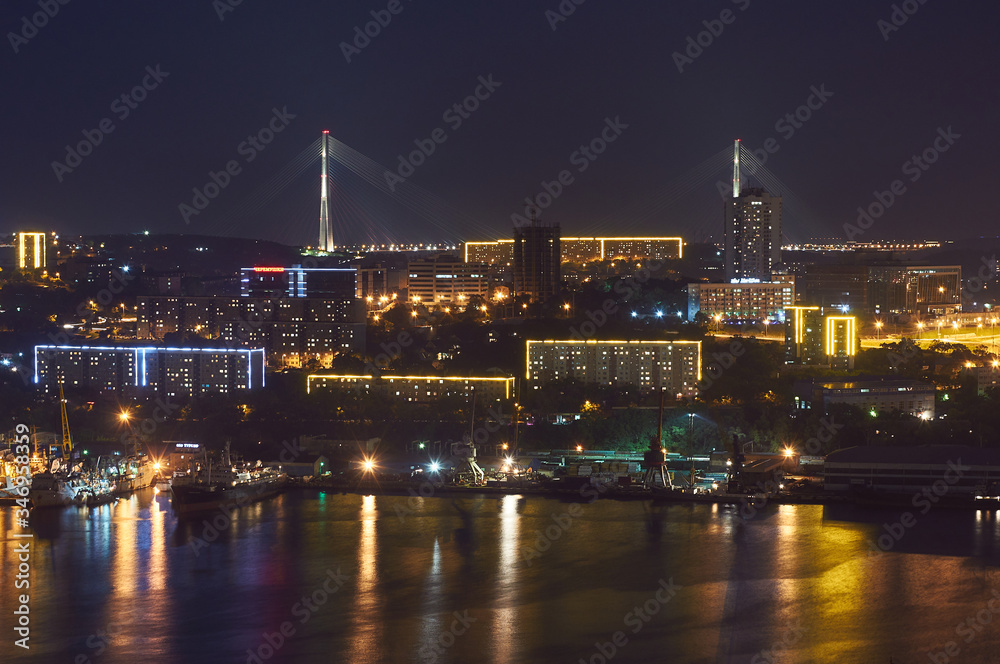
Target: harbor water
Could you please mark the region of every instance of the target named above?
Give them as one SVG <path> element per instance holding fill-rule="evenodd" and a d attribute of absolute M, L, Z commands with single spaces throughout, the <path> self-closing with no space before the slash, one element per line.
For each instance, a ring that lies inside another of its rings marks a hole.
<path fill-rule="evenodd" d="M 171 510 L 169 493 L 148 489 L 108 505 L 31 511 L 31 538 L 16 539 L 15 508 L 0 507 L 5 546 L 0 550 L 2 661 L 88 664 L 264 662 L 563 663 L 640 662 L 841 663 L 1000 662 L 1000 512 L 910 511 L 843 506 L 787 505 L 752 509 L 718 505 L 667 504 L 601 499 L 588 504 L 534 496 L 372 496 L 294 491 L 240 509 L 230 516 L 219 511 L 179 519 Z M 30 650 L 15 647 L 19 594 L 30 594 Z M 30 590 L 15 588 L 19 544 L 30 541 Z"/>

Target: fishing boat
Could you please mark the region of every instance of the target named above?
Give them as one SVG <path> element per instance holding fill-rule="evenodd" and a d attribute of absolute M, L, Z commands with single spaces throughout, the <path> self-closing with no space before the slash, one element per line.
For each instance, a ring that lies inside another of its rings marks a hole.
<path fill-rule="evenodd" d="M 252 466 L 232 461 L 228 441 L 221 456 L 215 457 L 208 454 L 188 475 L 174 477 L 171 482 L 171 502 L 174 509 L 180 514 L 219 509 L 232 509 L 276 495 L 284 488 L 287 482 L 287 475 L 260 465 Z"/>
<path fill-rule="evenodd" d="M 69 473 L 45 471 L 32 477 L 29 498 L 34 508 L 57 507 L 85 504 L 87 496 L 89 492 L 87 483 L 79 473 Z"/>

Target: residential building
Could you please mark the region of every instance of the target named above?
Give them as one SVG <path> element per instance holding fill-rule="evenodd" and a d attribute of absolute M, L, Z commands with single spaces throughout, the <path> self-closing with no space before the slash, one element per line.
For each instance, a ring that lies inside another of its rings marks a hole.
<path fill-rule="evenodd" d="M 526 376 L 536 389 L 547 382 L 572 378 L 582 382 L 611 386 L 633 385 L 646 392 L 664 390 L 670 395 L 691 396 L 697 394 L 697 385 L 701 378 L 701 341 L 604 341 L 582 340 L 527 340 L 526 345 Z"/>
<path fill-rule="evenodd" d="M 761 188 L 747 188 L 742 190 L 739 196 L 726 200 L 724 235 L 726 280 L 741 279 L 754 279 L 765 281 L 771 276 L 772 269 L 781 262 L 782 203 L 781 196 L 773 196 Z"/>
<path fill-rule="evenodd" d="M 415 376 L 369 375 L 334 375 L 318 374 L 307 376 L 307 392 L 340 390 L 353 392 L 362 395 L 379 395 L 416 403 L 431 403 L 441 398 L 452 397 L 471 399 L 475 393 L 476 402 L 484 406 L 512 398 L 514 391 L 514 378 L 508 377 Z"/>
<path fill-rule="evenodd" d="M 128 396 L 148 396 L 179 397 L 235 393 L 264 386 L 265 352 L 263 348 L 209 348 L 140 346 L 62 345 L 38 345 L 34 352 L 34 384 L 49 395 L 57 392 L 60 382 L 69 390 L 116 393 Z"/>
<path fill-rule="evenodd" d="M 783 283 L 762 282 L 712 283 L 688 283 L 688 320 L 693 321 L 699 312 L 710 318 L 718 317 L 719 321 L 764 321 L 777 322 L 785 320 L 785 309 L 795 304 L 794 280 Z"/>
<path fill-rule="evenodd" d="M 526 296 L 531 302 L 542 303 L 553 297 L 560 290 L 561 274 L 560 229 L 558 224 L 547 224 L 533 219 L 529 225 L 514 227 L 513 287 L 516 296 Z"/>

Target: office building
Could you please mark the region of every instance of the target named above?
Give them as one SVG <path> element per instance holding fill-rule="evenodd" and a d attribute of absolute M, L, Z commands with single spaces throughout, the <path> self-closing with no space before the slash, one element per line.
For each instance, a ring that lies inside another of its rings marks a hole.
<path fill-rule="evenodd" d="M 245 297 L 272 298 L 313 298 L 336 299 L 351 301 L 355 299 L 357 292 L 357 269 L 352 267 L 342 268 L 306 268 L 295 266 L 289 268 L 277 266 L 257 266 L 241 269 L 241 295 Z"/>
<path fill-rule="evenodd" d="M 859 377 L 844 381 L 798 381 L 794 387 L 796 409 L 816 409 L 827 413 L 831 404 L 846 404 L 858 407 L 870 415 L 889 412 L 898 412 L 925 420 L 933 419 L 935 415 L 935 386 L 931 383 L 892 377 Z"/>
<path fill-rule="evenodd" d="M 431 309 L 467 305 L 472 298 L 490 299 L 490 284 L 487 265 L 463 262 L 458 255 L 443 254 L 435 257 L 410 262 L 408 270 L 408 295 L 412 303 L 418 303 Z"/>
<path fill-rule="evenodd" d="M 580 340 L 527 340 L 526 345 L 526 378 L 537 388 L 548 382 L 567 379 L 610 386 L 635 386 L 646 392 L 663 390 L 672 396 L 694 396 L 697 392 L 697 385 L 701 378 L 701 341 L 602 341 Z"/>
<path fill-rule="evenodd" d="M 726 280 L 747 279 L 768 280 L 774 267 L 781 262 L 782 198 L 771 194 L 760 188 L 742 189 L 739 196 L 726 200 L 725 205 L 724 235 Z"/>
<path fill-rule="evenodd" d="M 887 315 L 900 314 L 924 316 L 952 314 L 961 311 L 961 266 L 942 266 L 908 265 L 883 260 L 873 261 L 870 255 L 855 255 L 852 262 L 823 265 L 819 264 L 805 266 L 805 299 L 820 306 L 869 315 Z"/>
<path fill-rule="evenodd" d="M 38 388 L 49 394 L 57 393 L 60 382 L 67 390 L 122 394 L 128 396 L 188 397 L 209 394 L 232 394 L 264 386 L 265 352 L 263 348 L 208 348 L 140 346 L 38 345 L 34 352 L 34 382 Z"/>
<path fill-rule="evenodd" d="M 782 283 L 763 282 L 729 283 L 688 283 L 688 320 L 693 322 L 699 313 L 709 318 L 716 318 L 720 321 L 746 322 L 759 321 L 779 322 L 785 320 L 785 309 L 795 304 L 794 280 Z"/>

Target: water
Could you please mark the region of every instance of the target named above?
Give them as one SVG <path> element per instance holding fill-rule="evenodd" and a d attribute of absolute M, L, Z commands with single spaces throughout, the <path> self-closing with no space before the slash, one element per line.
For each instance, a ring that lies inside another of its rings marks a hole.
<path fill-rule="evenodd" d="M 606 500 L 583 504 L 536 497 L 384 497 L 296 492 L 245 508 L 216 534 L 204 517 L 179 519 L 170 510 L 168 494 L 148 490 L 111 506 L 32 512 L 31 651 L 13 647 L 16 559 L 12 508 L 0 508 L 3 526 L 0 661 L 97 663 L 340 662 L 540 663 L 559 662 L 753 662 L 929 662 L 1000 662 L 1000 602 L 989 591 L 1000 589 L 1000 512 L 932 512 L 887 536 L 883 525 L 898 522 L 901 513 L 816 506 L 774 506 L 744 520 L 735 508 L 709 505 L 664 505 Z M 871 544 L 881 535 L 889 551 L 875 556 Z M 940 659 L 949 641 L 954 655 Z"/>

